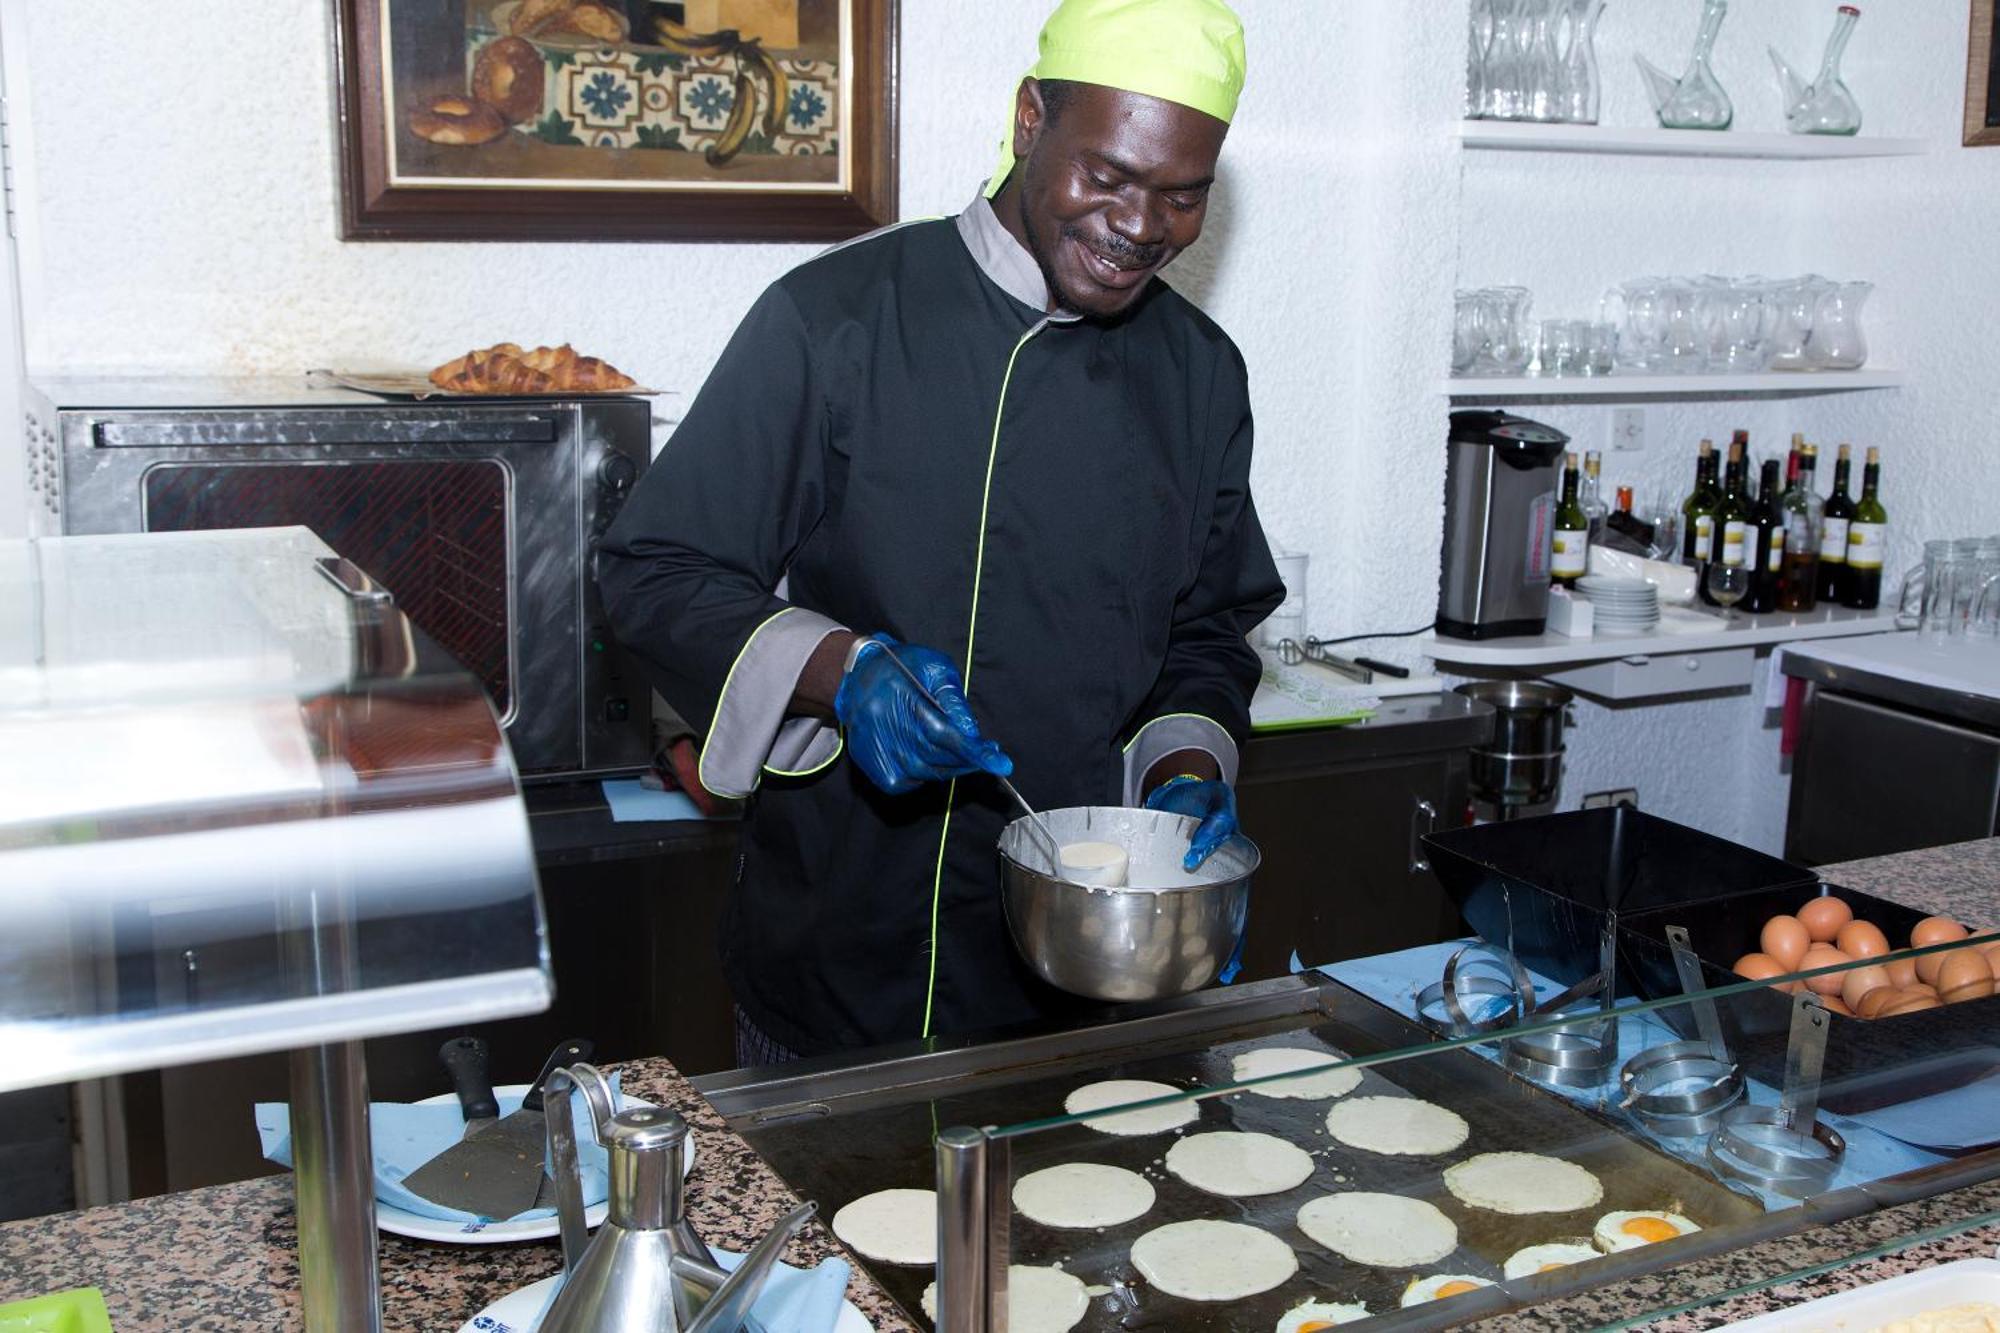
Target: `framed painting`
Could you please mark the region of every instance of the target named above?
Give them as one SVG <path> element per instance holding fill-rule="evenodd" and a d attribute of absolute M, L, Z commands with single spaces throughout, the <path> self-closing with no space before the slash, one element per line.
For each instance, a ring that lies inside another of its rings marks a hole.
<path fill-rule="evenodd" d="M 358 240 L 838 240 L 894 221 L 897 192 L 897 0 L 333 0 L 343 238 Z"/>
<path fill-rule="evenodd" d="M 1971 0 L 1971 12 L 1963 143 L 1967 146 L 1984 146 L 2000 144 L 2000 33 L 1995 24 L 1995 0 Z"/>

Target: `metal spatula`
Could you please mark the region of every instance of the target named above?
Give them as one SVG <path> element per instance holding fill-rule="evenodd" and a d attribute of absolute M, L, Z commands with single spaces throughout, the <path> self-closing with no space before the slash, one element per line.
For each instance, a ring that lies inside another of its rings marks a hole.
<path fill-rule="evenodd" d="M 534 1206 L 544 1178 L 545 1118 L 542 1089 L 554 1070 L 589 1059 L 592 1043 L 574 1038 L 561 1044 L 550 1056 L 517 1110 L 482 1130 L 471 1133 L 406 1176 L 401 1184 L 434 1203 L 496 1221 L 508 1219 Z"/>

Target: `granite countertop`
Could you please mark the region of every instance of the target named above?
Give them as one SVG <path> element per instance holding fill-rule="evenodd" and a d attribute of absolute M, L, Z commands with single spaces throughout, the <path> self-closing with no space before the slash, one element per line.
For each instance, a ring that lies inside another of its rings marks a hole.
<path fill-rule="evenodd" d="M 0 1226 L 0 1303 L 66 1288 L 94 1285 L 102 1290 L 118 1333 L 297 1329 L 301 1323 L 291 1177 L 280 1175 Z M 616 1066 L 625 1092 L 681 1111 L 694 1133 L 698 1158 L 688 1181 L 688 1212 L 704 1240 L 743 1251 L 799 1202 L 757 1154 L 722 1121 L 667 1060 L 649 1059 Z M 495 1300 L 560 1270 L 560 1248 L 554 1240 L 493 1246 L 451 1246 L 380 1235 L 380 1267 L 384 1330 L 449 1333 Z M 856 1263 L 847 1296 L 883 1333 L 911 1333 L 914 1328 Z M 788 1247 L 785 1260 L 806 1267 L 844 1251 L 817 1218 Z"/>
<path fill-rule="evenodd" d="M 79 1285 L 101 1287 L 119 1331 L 292 1329 L 301 1323 L 290 1180 L 273 1177 L 0 1226 L 0 1302 Z M 1907 1271 L 1966 1257 L 1991 1256 L 2000 1245 L 2000 1222 L 1959 1230 L 1965 1220 L 2000 1212 L 2000 1182 L 1990 1182 L 1862 1216 L 1481 1323 L 1511 1333 L 1619 1324 L 1820 1264 L 1841 1265 L 1823 1274 L 1640 1325 L 1653 1333 L 1692 1333 Z M 687 1199 L 700 1234 L 718 1245 L 743 1249 L 797 1202 L 793 1194 L 668 1063 L 656 1058 L 620 1066 L 627 1091 L 680 1110 L 696 1133 L 698 1156 Z M 384 1329 L 448 1332 L 508 1292 L 557 1272 L 561 1257 L 554 1241 L 487 1247 L 445 1246 L 384 1235 L 380 1241 Z M 1821 868 L 1824 879 L 1982 926 L 2000 925 L 2000 838 Z M 914 1333 L 915 1327 L 857 1265 L 848 1296 L 883 1333 Z M 807 1266 L 842 1250 L 818 1219 L 794 1241 L 785 1258 Z M 1951 1234 L 1898 1247 L 1898 1242 L 1939 1228 Z M 1842 1262 L 1878 1248 L 1888 1252 L 1852 1263 Z"/>

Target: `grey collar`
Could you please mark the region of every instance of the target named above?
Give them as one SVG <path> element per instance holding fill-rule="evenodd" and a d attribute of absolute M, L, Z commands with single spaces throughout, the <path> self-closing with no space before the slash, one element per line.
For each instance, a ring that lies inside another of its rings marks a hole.
<path fill-rule="evenodd" d="M 1047 312 L 1051 298 L 1040 268 L 1031 253 L 1003 226 L 982 191 L 956 218 L 957 231 L 984 275 L 1004 292 L 1038 312 Z M 1049 322 L 1072 322 L 1082 317 L 1072 311 L 1046 313 Z"/>

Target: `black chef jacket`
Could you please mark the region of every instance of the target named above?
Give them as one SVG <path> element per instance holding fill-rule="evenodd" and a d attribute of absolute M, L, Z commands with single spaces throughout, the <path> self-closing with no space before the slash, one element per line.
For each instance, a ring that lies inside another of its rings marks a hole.
<path fill-rule="evenodd" d="M 1231 779 L 1260 665 L 1245 637 L 1283 595 L 1248 489 L 1253 429 L 1243 359 L 1220 328 L 1157 278 L 1126 314 L 1108 322 L 1049 313 L 1040 269 L 979 197 L 960 218 L 906 223 L 844 245 L 792 270 L 756 301 L 673 437 L 602 541 L 599 576 L 617 637 L 644 659 L 665 699 L 705 733 L 701 777 L 718 794 L 753 795 L 721 944 L 725 973 L 742 1008 L 769 1035 L 804 1054 L 1073 1012 L 1079 1003 L 1042 984 L 1016 955 L 1002 915 L 996 841 L 1011 812 L 996 783 L 982 774 L 889 796 L 841 758 L 838 728 L 786 710 L 802 666 L 825 635 L 842 627 L 933 647 L 960 665 L 975 716 L 1015 761 L 1015 783 L 1039 808 L 1139 804 L 1146 769 L 1175 749 L 1206 749 Z"/>

